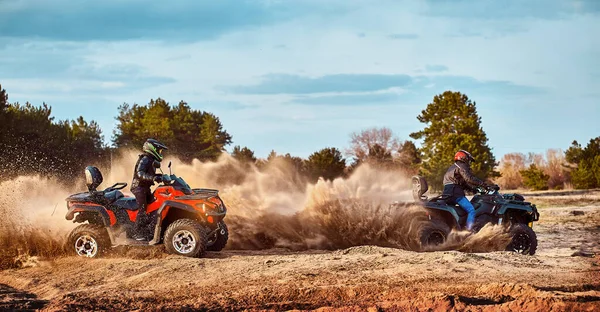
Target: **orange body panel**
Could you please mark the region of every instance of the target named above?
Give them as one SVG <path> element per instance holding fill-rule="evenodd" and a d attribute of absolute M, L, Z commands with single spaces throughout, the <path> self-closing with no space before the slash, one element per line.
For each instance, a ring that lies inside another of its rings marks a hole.
<path fill-rule="evenodd" d="M 133 211 L 129 210 L 127 210 L 128 215 L 129 219 L 133 222 L 135 222 L 138 212 L 138 210 Z"/>
<path fill-rule="evenodd" d="M 154 197 L 157 199 L 147 207 L 147 214 L 157 210 L 162 206 L 165 201 L 172 201 L 188 205 L 194 209 L 198 209 L 195 205 L 202 201 L 197 199 L 193 200 L 184 200 L 174 198 L 176 197 L 185 195 L 182 191 L 176 190 L 171 186 L 162 186 L 157 188 L 154 192 Z M 211 198 L 209 202 L 205 202 L 208 204 L 213 203 L 216 207 L 222 202 L 217 198 Z M 170 207 L 166 207 L 161 214 L 161 219 L 164 219 L 167 215 Z"/>
<path fill-rule="evenodd" d="M 113 211 L 106 209 L 104 210 L 108 213 L 110 221 L 111 226 L 115 225 L 117 220 L 116 221 L 116 217 Z"/>

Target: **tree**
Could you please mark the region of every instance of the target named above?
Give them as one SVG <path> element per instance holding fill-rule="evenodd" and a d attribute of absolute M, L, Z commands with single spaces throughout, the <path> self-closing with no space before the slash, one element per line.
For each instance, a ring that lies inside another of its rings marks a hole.
<path fill-rule="evenodd" d="M 11 178 L 19 175 L 40 174 L 72 180 L 74 175 L 81 173 L 86 164 L 102 164 L 105 149 L 100 129 L 96 122 L 92 121 L 87 123 L 82 116 L 75 120 L 55 121 L 51 114 L 51 107 L 45 103 L 38 107 L 27 102 L 23 105 L 16 103 L 9 103 L 7 92 L 3 89 L 0 93 L 0 114 L 2 121 L 0 125 L 0 149 L 4 152 L 0 153 L 0 180 Z"/>
<path fill-rule="evenodd" d="M 396 152 L 400 146 L 400 141 L 389 128 L 385 127 L 379 128 L 374 127 L 363 130 L 358 133 L 355 132 L 351 134 L 350 147 L 346 150 L 346 154 L 355 158 L 355 162 L 362 162 L 366 159 L 372 147 L 377 144 L 381 148 L 383 149 L 385 153 L 389 152 L 391 154 Z"/>
<path fill-rule="evenodd" d="M 572 145 L 565 153 L 566 159 L 568 162 L 576 165 L 575 169 L 571 172 L 573 186 L 577 189 L 588 189 L 600 187 L 600 137 L 597 137 L 590 140 L 584 149 L 577 141 L 573 141 Z"/>
<path fill-rule="evenodd" d="M 231 155 L 233 157 L 239 161 L 243 163 L 254 163 L 258 160 L 255 156 L 253 151 L 246 147 L 242 148 L 238 145 L 234 147 L 234 148 Z"/>
<path fill-rule="evenodd" d="M 5 89 L 3 89 L 1 83 L 0 85 L 0 116 L 5 113 L 7 107 L 9 103 L 8 102 L 8 95 Z"/>
<path fill-rule="evenodd" d="M 394 160 L 391 152 L 381 145 L 376 143 L 369 147 L 368 153 L 366 158 L 364 162 L 367 163 L 376 168 L 385 169 L 393 169 L 394 165 Z"/>
<path fill-rule="evenodd" d="M 0 133 L 4 134 L 8 132 L 8 128 L 6 128 L 6 119 L 8 103 L 8 95 L 5 89 L 3 89 L 1 83 L 0 85 Z"/>
<path fill-rule="evenodd" d="M 139 149 L 148 138 L 155 138 L 166 144 L 169 148 L 169 152 L 180 157 L 184 161 L 188 162 L 196 158 L 203 160 L 214 160 L 225 150 L 225 146 L 232 143 L 232 137 L 224 130 L 219 118 L 210 113 L 191 109 L 187 103 L 182 101 L 173 108 L 163 99 L 159 98 L 155 100 L 151 99 L 147 106 L 123 104 L 119 108 L 118 124 L 113 136 L 113 142 L 117 148 L 130 147 Z"/>
<path fill-rule="evenodd" d="M 535 164 L 531 164 L 529 168 L 525 170 L 520 171 L 523 177 L 523 181 L 525 186 L 531 189 L 536 190 L 548 190 L 548 183 L 550 176 L 544 172 L 541 168 L 538 168 Z"/>
<path fill-rule="evenodd" d="M 419 151 L 413 142 L 409 140 L 405 140 L 401 145 L 398 151 L 395 161 L 402 170 L 411 175 L 415 174 L 418 172 L 421 161 L 421 156 Z"/>
<path fill-rule="evenodd" d="M 508 153 L 510 154 L 505 154 L 500 162 L 499 167 L 500 176 L 498 178 L 496 182 L 499 185 L 504 189 L 517 189 L 523 186 L 523 179 L 521 173 L 522 170 L 525 170 L 526 166 L 526 156 L 522 153 Z"/>
<path fill-rule="evenodd" d="M 549 179 L 548 184 L 550 189 L 563 189 L 566 183 L 570 182 L 570 176 L 568 171 L 565 165 L 566 161 L 565 154 L 559 149 L 548 149 L 546 152 L 546 165 L 544 169 L 545 173 L 549 175 Z"/>
<path fill-rule="evenodd" d="M 422 123 L 427 125 L 423 130 L 409 134 L 414 139 L 423 139 L 424 143 L 420 150 L 423 156 L 423 162 L 421 166 L 421 173 L 430 181 L 429 185 L 437 190 L 441 189 L 443 176 L 447 169 L 453 162 L 453 156 L 460 148 L 469 151 L 474 157 L 476 161 L 472 164 L 473 173 L 481 178 L 495 177 L 499 174 L 493 170 L 497 164 L 490 148 L 487 144 L 488 139 L 481 126 L 481 119 L 476 112 L 476 103 L 471 101 L 466 95 L 459 92 L 446 91 L 442 94 L 436 95 L 433 99 L 417 118 Z"/>
<path fill-rule="evenodd" d="M 321 177 L 326 180 L 331 180 L 343 176 L 346 165 L 345 159 L 343 159 L 342 153 L 337 149 L 332 147 L 330 148 L 325 148 L 311 154 L 306 162 L 308 174 L 314 183 Z"/>

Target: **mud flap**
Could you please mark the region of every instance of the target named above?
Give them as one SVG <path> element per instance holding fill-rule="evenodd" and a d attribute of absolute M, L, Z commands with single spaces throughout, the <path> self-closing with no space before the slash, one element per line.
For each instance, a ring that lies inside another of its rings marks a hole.
<path fill-rule="evenodd" d="M 112 246 L 116 246 L 117 245 L 117 241 L 115 236 L 114 233 L 113 229 L 110 227 L 105 227 L 107 232 Z"/>
<path fill-rule="evenodd" d="M 155 228 L 153 238 L 148 244 L 149 245 L 156 245 L 160 242 L 161 238 L 160 236 L 161 232 L 161 214 L 159 213 L 154 222 L 155 226 Z"/>

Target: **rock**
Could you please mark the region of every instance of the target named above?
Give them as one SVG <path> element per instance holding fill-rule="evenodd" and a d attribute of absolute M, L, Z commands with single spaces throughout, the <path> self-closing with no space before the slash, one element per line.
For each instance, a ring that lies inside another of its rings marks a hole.
<path fill-rule="evenodd" d="M 576 256 L 583 257 L 587 257 L 592 258 L 596 255 L 595 254 L 594 252 L 582 251 L 577 251 L 570 256 L 574 257 L 578 257 Z"/>
<path fill-rule="evenodd" d="M 585 215 L 585 213 L 583 211 L 575 210 L 571 212 L 572 215 L 577 216 Z"/>

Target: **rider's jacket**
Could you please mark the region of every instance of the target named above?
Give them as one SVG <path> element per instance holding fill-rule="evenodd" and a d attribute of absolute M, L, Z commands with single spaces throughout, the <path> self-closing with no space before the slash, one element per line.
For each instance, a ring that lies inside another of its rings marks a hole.
<path fill-rule="evenodd" d="M 154 157 L 147 153 L 139 154 L 139 158 L 135 166 L 135 168 L 131 188 L 132 190 L 138 187 L 149 188 L 154 184 L 154 179 L 156 174 L 156 170 L 153 165 L 154 161 L 155 161 Z"/>
<path fill-rule="evenodd" d="M 444 188 L 443 195 L 450 195 L 450 202 L 464 196 L 465 196 L 465 190 L 470 190 L 474 186 L 486 186 L 485 182 L 473 175 L 473 174 L 469 165 L 461 161 L 456 161 L 453 165 L 449 167 L 445 174 L 443 180 Z"/>

